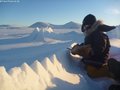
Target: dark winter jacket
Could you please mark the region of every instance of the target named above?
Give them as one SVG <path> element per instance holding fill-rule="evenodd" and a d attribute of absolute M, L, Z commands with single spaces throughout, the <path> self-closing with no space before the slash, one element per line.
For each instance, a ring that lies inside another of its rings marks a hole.
<path fill-rule="evenodd" d="M 84 32 L 86 35 L 84 43 L 85 45 L 90 44 L 92 48 L 92 53 L 90 53 L 90 58 L 86 58 L 88 59 L 96 62 L 102 63 L 98 65 L 100 66 L 106 62 L 108 58 L 110 45 L 109 39 L 107 35 L 102 32 L 106 32 L 109 31 L 115 28 L 114 26 L 110 26 L 104 25 L 99 21 L 97 21 L 91 26 L 90 30 L 89 28 L 86 32 Z M 97 65 L 95 64 L 94 64 L 95 66 Z"/>

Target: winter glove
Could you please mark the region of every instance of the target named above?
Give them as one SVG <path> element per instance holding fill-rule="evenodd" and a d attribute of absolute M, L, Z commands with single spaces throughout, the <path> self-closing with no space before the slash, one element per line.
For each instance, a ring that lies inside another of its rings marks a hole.
<path fill-rule="evenodd" d="M 92 52 L 92 50 L 91 45 L 82 45 L 82 46 L 78 44 L 76 45 L 71 49 L 71 53 L 74 55 L 77 54 L 84 57 L 84 58 L 88 58 Z"/>
<path fill-rule="evenodd" d="M 81 45 L 77 44 L 71 49 L 71 52 L 73 55 L 78 54 L 79 56 L 79 52 L 80 46 Z"/>

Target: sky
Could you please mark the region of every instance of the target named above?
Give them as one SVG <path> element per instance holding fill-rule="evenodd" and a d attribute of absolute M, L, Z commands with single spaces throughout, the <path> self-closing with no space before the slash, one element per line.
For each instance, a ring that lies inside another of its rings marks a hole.
<path fill-rule="evenodd" d="M 73 21 L 81 24 L 82 22 L 82 21 L 86 15 L 91 13 L 91 14 L 95 15 L 97 19 L 99 19 L 103 21 L 103 23 L 110 25 L 119 25 L 120 23 L 120 0 L 0 0 L 0 24 L 18 25 L 23 26 L 28 26 L 36 22 L 46 22 L 54 24 L 64 24 L 70 21 Z"/>

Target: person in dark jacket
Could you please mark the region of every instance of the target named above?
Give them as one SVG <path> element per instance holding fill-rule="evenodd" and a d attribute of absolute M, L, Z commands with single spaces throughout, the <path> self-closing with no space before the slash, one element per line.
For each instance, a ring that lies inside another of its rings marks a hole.
<path fill-rule="evenodd" d="M 99 66 L 98 67 L 102 65 L 102 64 L 106 63 L 109 55 L 109 51 L 110 45 L 109 39 L 107 35 L 102 32 L 106 32 L 109 31 L 116 28 L 114 27 L 116 26 L 110 26 L 103 24 L 102 23 L 100 20 L 96 20 L 95 16 L 91 14 L 90 14 L 86 16 L 83 21 L 82 27 L 82 31 L 85 35 L 85 37 L 84 44 L 86 45 L 90 44 L 92 49 L 92 51 L 89 58 L 87 59 L 91 60 L 96 61 L 101 63 L 101 65 L 98 65 L 95 67 Z"/>
<path fill-rule="evenodd" d="M 82 60 L 86 65 L 87 72 L 89 76 L 93 77 L 97 77 L 110 76 L 110 74 L 108 72 L 108 66 L 107 68 L 106 63 L 107 61 L 109 56 L 109 52 L 110 44 L 108 36 L 103 32 L 107 32 L 113 29 L 115 29 L 115 26 L 110 26 L 103 24 L 100 20 L 96 20 L 96 17 L 94 15 L 90 14 L 88 14 L 83 20 L 82 24 L 82 28 L 81 29 L 85 36 L 85 39 L 83 44 L 74 46 L 71 51 L 72 54 L 78 54 L 84 57 L 83 58 Z M 82 52 L 85 50 L 81 51 L 81 46 L 84 47 L 84 46 L 88 46 L 92 49 L 88 49 L 91 51 L 86 51 L 90 53 L 87 53 L 87 56 L 83 55 L 81 55 L 81 52 Z"/>
<path fill-rule="evenodd" d="M 78 44 L 73 47 L 71 51 L 72 54 L 77 54 L 83 56 L 83 61 L 86 65 L 86 69 L 88 73 L 89 76 L 94 78 L 97 77 L 105 77 L 103 76 L 111 77 L 117 81 L 118 81 L 118 85 L 114 84 L 109 87 L 109 90 L 120 90 L 120 61 L 119 63 L 116 59 L 112 58 L 109 59 L 109 52 L 110 44 L 108 36 L 102 32 L 107 32 L 112 30 L 116 28 L 115 26 L 109 26 L 102 23 L 102 22 L 98 20 L 97 21 L 95 16 L 91 14 L 88 14 L 83 20 L 82 27 L 81 29 L 85 36 L 84 44 L 83 42 L 80 46 Z"/>

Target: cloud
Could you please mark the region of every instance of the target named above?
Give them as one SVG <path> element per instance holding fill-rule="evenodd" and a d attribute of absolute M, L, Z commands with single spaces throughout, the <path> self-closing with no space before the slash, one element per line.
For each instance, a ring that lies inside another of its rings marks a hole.
<path fill-rule="evenodd" d="M 120 10 L 116 9 L 111 9 L 111 12 L 114 14 L 120 14 Z"/>
<path fill-rule="evenodd" d="M 116 8 L 110 8 L 106 10 L 107 14 L 118 15 L 120 15 L 120 10 Z"/>

